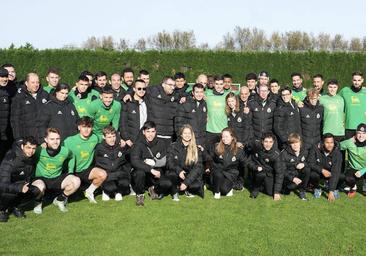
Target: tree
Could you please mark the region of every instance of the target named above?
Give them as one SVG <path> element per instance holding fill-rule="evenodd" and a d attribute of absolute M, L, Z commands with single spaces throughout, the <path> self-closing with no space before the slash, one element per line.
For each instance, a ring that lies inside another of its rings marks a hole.
<path fill-rule="evenodd" d="M 125 51 L 129 48 L 129 44 L 128 40 L 124 39 L 120 39 L 118 45 L 117 44 L 117 49 L 121 51 Z"/>
<path fill-rule="evenodd" d="M 140 38 L 135 44 L 134 47 L 135 49 L 141 52 L 144 52 L 146 50 L 147 46 L 147 42 L 144 38 Z"/>
<path fill-rule="evenodd" d="M 332 51 L 346 51 L 348 47 L 348 43 L 347 40 L 344 40 L 342 35 L 338 34 L 336 34 L 331 42 L 331 47 Z"/>
<path fill-rule="evenodd" d="M 98 40 L 95 36 L 91 36 L 93 37 L 89 37 L 82 45 L 82 48 L 94 50 L 98 48 L 101 48 L 101 43 L 99 39 Z"/>
<path fill-rule="evenodd" d="M 173 49 L 173 41 L 170 34 L 164 30 L 161 32 L 159 32 L 150 39 L 151 43 L 155 49 L 162 51 L 169 50 Z"/>
<path fill-rule="evenodd" d="M 362 48 L 362 43 L 360 38 L 352 38 L 350 42 L 349 49 L 351 51 L 361 51 L 363 47 Z"/>
<path fill-rule="evenodd" d="M 331 47 L 331 44 L 330 35 L 326 33 L 320 33 L 318 36 L 317 45 L 319 50 L 324 51 L 329 51 Z"/>
<path fill-rule="evenodd" d="M 220 48 L 224 49 L 222 50 L 235 51 L 235 41 L 231 34 L 229 33 L 228 33 L 224 35 L 223 38 L 222 44 L 218 47 Z"/>
<path fill-rule="evenodd" d="M 115 44 L 113 39 L 112 36 L 103 36 L 101 40 L 101 47 L 103 50 L 107 50 L 109 51 L 114 50 L 115 47 L 114 46 Z"/>

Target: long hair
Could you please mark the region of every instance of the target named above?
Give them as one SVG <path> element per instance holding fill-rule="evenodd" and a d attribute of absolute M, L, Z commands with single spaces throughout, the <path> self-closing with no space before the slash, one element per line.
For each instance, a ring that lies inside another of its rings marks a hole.
<path fill-rule="evenodd" d="M 198 161 L 198 151 L 195 136 L 192 126 L 188 124 L 186 124 L 182 126 L 179 133 L 179 134 L 181 138 L 184 130 L 185 129 L 189 129 L 191 133 L 192 137 L 191 140 L 188 145 L 187 149 L 187 153 L 185 161 L 185 165 L 189 166 L 190 165 L 196 164 Z"/>
<path fill-rule="evenodd" d="M 236 155 L 238 150 L 237 142 L 237 138 L 232 128 L 226 128 L 222 130 L 221 135 L 226 131 L 227 132 L 229 132 L 233 139 L 230 145 L 230 152 L 234 155 Z M 215 149 L 217 154 L 219 155 L 223 155 L 225 152 L 225 145 L 222 141 L 222 138 L 219 143 L 217 145 Z"/>
<path fill-rule="evenodd" d="M 227 102 L 229 98 L 234 98 L 236 102 L 236 106 L 234 110 L 235 113 L 238 113 L 239 111 L 239 99 L 233 92 L 229 92 L 231 93 L 228 93 L 225 100 L 226 104 L 225 109 L 226 115 L 228 115 L 228 116 L 232 113 L 232 109 L 229 107 Z"/>

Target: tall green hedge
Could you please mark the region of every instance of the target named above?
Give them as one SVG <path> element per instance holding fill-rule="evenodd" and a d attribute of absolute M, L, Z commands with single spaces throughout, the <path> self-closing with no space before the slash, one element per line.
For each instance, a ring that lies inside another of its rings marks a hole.
<path fill-rule="evenodd" d="M 9 50 L 0 50 L 0 57 L 1 63 L 11 63 L 15 65 L 19 78 L 24 78 L 25 74 L 32 71 L 36 71 L 44 78 L 46 71 L 49 67 L 57 67 L 61 70 L 62 81 L 73 84 L 81 71 L 86 70 L 93 72 L 102 70 L 108 73 L 119 72 L 125 67 L 132 67 L 136 72 L 144 68 L 151 73 L 153 84 L 157 84 L 164 75 L 171 75 L 179 71 L 186 73 L 188 82 L 194 81 L 197 75 L 201 73 L 212 74 L 219 74 L 230 73 L 234 78 L 234 82 L 243 83 L 245 74 L 249 72 L 269 71 L 271 78 L 277 78 L 281 84 L 289 84 L 291 72 L 300 72 L 304 75 L 306 87 L 311 84 L 311 76 L 317 73 L 323 74 L 326 80 L 332 78 L 337 78 L 343 86 L 351 82 L 351 73 L 357 70 L 366 71 L 366 55 L 361 53 L 341 53 L 307 52 L 300 53 L 286 52 L 282 53 L 254 52 L 239 53 L 216 51 L 174 51 L 166 52 L 150 51 L 142 53 L 132 51 L 122 52 L 75 50 L 38 50 L 13 49 Z"/>

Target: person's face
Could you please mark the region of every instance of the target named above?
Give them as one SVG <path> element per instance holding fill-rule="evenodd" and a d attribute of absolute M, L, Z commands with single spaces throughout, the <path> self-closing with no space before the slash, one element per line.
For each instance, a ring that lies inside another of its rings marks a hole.
<path fill-rule="evenodd" d="M 141 74 L 139 78 L 140 79 L 144 81 L 147 87 L 149 85 L 150 79 L 150 75 L 148 74 L 149 75 Z"/>
<path fill-rule="evenodd" d="M 262 85 L 268 85 L 269 81 L 269 77 L 264 76 L 260 76 L 259 79 L 259 84 Z"/>
<path fill-rule="evenodd" d="M 117 90 L 120 88 L 121 84 L 121 79 L 120 75 L 114 74 L 113 76 L 112 74 L 111 81 L 111 85 L 112 89 Z"/>
<path fill-rule="evenodd" d="M 89 83 L 90 82 L 86 81 L 79 80 L 77 84 L 77 88 L 80 93 L 84 93 L 88 88 L 89 87 Z"/>
<path fill-rule="evenodd" d="M 222 135 L 221 137 L 223 144 L 228 145 L 230 145 L 232 143 L 233 139 L 233 138 L 230 133 L 229 131 L 225 131 L 221 133 L 223 134 Z"/>
<path fill-rule="evenodd" d="M 204 97 L 204 89 L 202 88 L 195 88 L 192 94 L 193 94 L 193 96 L 196 100 L 201 101 Z"/>
<path fill-rule="evenodd" d="M 21 148 L 25 156 L 29 158 L 33 156 L 35 153 L 37 146 L 38 145 L 35 145 L 28 143 L 25 145 L 21 145 Z"/>
<path fill-rule="evenodd" d="M 124 72 L 123 79 L 124 83 L 129 86 L 131 86 L 132 85 L 134 80 L 134 76 L 132 72 L 126 72 L 125 74 Z"/>
<path fill-rule="evenodd" d="M 231 110 L 234 110 L 236 107 L 236 98 L 234 97 L 229 97 L 227 100 L 227 104 Z"/>
<path fill-rule="evenodd" d="M 307 99 L 309 99 L 309 103 L 313 106 L 316 106 L 318 102 L 319 98 L 319 96 L 318 95 L 314 95 L 312 96 L 311 96 Z"/>
<path fill-rule="evenodd" d="M 112 146 L 114 146 L 116 142 L 116 133 L 109 133 L 105 135 L 103 135 L 103 137 L 107 145 Z"/>
<path fill-rule="evenodd" d="M 107 77 L 105 76 L 98 76 L 100 77 L 96 78 L 96 85 L 101 88 L 105 87 L 107 83 Z"/>
<path fill-rule="evenodd" d="M 53 73 L 49 73 L 46 78 L 47 81 L 50 86 L 55 87 L 56 87 L 60 80 L 60 78 L 58 74 Z"/>
<path fill-rule="evenodd" d="M 273 94 L 278 94 L 279 92 L 279 88 L 280 88 L 278 83 L 271 83 L 270 85 L 270 89 Z"/>
<path fill-rule="evenodd" d="M 291 147 L 294 152 L 300 152 L 301 147 L 301 143 L 299 142 L 295 142 L 289 145 L 291 146 Z"/>
<path fill-rule="evenodd" d="M 268 96 L 269 92 L 268 88 L 265 86 L 261 86 L 259 89 L 259 95 L 261 99 L 266 100 Z"/>
<path fill-rule="evenodd" d="M 294 76 L 293 75 L 292 80 L 293 87 L 297 88 L 301 87 L 302 83 L 302 80 L 300 76 Z"/>
<path fill-rule="evenodd" d="M 108 107 L 112 104 L 113 100 L 113 94 L 111 93 L 102 93 L 101 96 L 101 100 L 106 107 Z"/>
<path fill-rule="evenodd" d="M 140 82 L 136 82 L 134 87 L 133 89 L 135 93 L 138 97 L 143 98 L 145 96 L 146 92 L 146 87 L 145 83 Z"/>
<path fill-rule="evenodd" d="M 244 102 L 246 102 L 248 100 L 250 93 L 248 88 L 244 87 L 240 90 L 240 99 Z"/>
<path fill-rule="evenodd" d="M 93 76 L 89 75 L 85 75 L 88 77 L 89 81 L 89 86 L 92 86 Z"/>
<path fill-rule="evenodd" d="M 352 78 L 352 82 L 353 86 L 357 88 L 361 87 L 364 80 L 362 77 L 363 76 L 355 75 Z"/>
<path fill-rule="evenodd" d="M 5 67 L 6 70 L 8 70 L 8 78 L 10 81 L 14 81 L 16 77 L 16 72 L 14 67 Z"/>
<path fill-rule="evenodd" d="M 164 91 L 167 95 L 171 95 L 174 91 L 175 87 L 175 81 L 171 79 L 169 79 L 162 84 Z"/>
<path fill-rule="evenodd" d="M 212 88 L 210 89 L 214 88 L 214 84 L 215 84 L 214 78 L 208 78 L 208 83 L 207 84 L 208 88 Z"/>
<path fill-rule="evenodd" d="M 254 79 L 249 79 L 251 80 L 247 80 L 246 83 L 246 84 L 250 90 L 255 90 L 256 86 L 256 80 Z"/>
<path fill-rule="evenodd" d="M 205 86 L 203 87 L 206 87 L 208 83 L 208 81 L 207 76 L 202 75 L 198 77 L 196 81 L 196 82 L 201 84 Z"/>
<path fill-rule="evenodd" d="M 265 150 L 269 151 L 270 150 L 271 150 L 274 144 L 274 140 L 271 138 L 265 138 L 262 143 Z"/>
<path fill-rule="evenodd" d="M 285 90 L 281 92 L 281 97 L 283 101 L 283 102 L 287 103 L 291 101 L 292 95 L 292 93 L 290 91 L 286 90 Z"/>
<path fill-rule="evenodd" d="M 224 81 L 224 89 L 226 89 L 226 90 L 231 88 L 232 83 L 232 79 L 227 77 L 225 77 L 223 83 Z"/>
<path fill-rule="evenodd" d="M 214 83 L 214 89 L 218 92 L 220 93 L 221 92 L 224 90 L 224 84 L 223 80 L 215 80 Z"/>
<path fill-rule="evenodd" d="M 184 142 L 190 142 L 192 138 L 192 133 L 190 129 L 188 128 L 184 128 L 186 129 L 183 129 L 181 137 Z"/>
<path fill-rule="evenodd" d="M 324 82 L 320 77 L 314 77 L 312 83 L 313 81 L 313 86 L 319 93 L 322 90 Z"/>
<path fill-rule="evenodd" d="M 68 96 L 68 92 L 69 93 L 68 89 L 63 89 L 57 92 L 56 93 L 56 99 L 58 99 L 60 101 L 65 101 Z"/>
<path fill-rule="evenodd" d="M 366 141 L 366 132 L 358 131 L 356 133 L 356 137 L 358 141 L 362 143 L 362 142 Z"/>
<path fill-rule="evenodd" d="M 92 128 L 93 129 L 91 126 L 79 125 L 78 128 L 80 134 L 82 138 L 87 139 L 85 138 L 89 138 L 92 132 Z"/>
<path fill-rule="evenodd" d="M 183 88 L 186 82 L 187 81 L 183 78 L 179 78 L 175 79 L 175 82 L 176 88 Z"/>
<path fill-rule="evenodd" d="M 325 138 L 323 143 L 324 145 L 324 149 L 328 152 L 334 151 L 333 150 L 335 146 L 334 139 L 335 138 Z"/>
<path fill-rule="evenodd" d="M 156 129 L 154 128 L 149 128 L 151 129 L 147 129 L 143 131 L 143 134 L 145 138 L 148 142 L 152 142 L 156 136 Z"/>
<path fill-rule="evenodd" d="M 34 92 L 35 94 L 38 90 L 40 85 L 39 78 L 37 75 L 30 75 L 28 81 L 25 82 L 25 84 L 27 88 L 28 91 L 33 94 Z"/>
<path fill-rule="evenodd" d="M 8 76 L 0 76 L 0 86 L 6 86 L 8 82 L 9 78 L 8 80 Z"/>
<path fill-rule="evenodd" d="M 45 141 L 48 147 L 54 150 L 58 149 L 60 145 L 60 135 L 56 133 L 50 132 L 45 139 Z"/>
<path fill-rule="evenodd" d="M 335 96 L 337 94 L 338 86 L 339 85 L 333 84 L 329 84 L 328 87 L 328 92 L 331 96 Z"/>

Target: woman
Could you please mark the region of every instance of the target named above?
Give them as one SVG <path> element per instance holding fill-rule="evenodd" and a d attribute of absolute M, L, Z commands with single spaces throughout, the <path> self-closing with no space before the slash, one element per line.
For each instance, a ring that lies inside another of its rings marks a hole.
<path fill-rule="evenodd" d="M 228 196 L 233 196 L 233 188 L 234 182 L 238 179 L 239 171 L 239 166 L 240 164 L 244 165 L 246 158 L 245 154 L 242 148 L 238 147 L 237 143 L 237 139 L 234 134 L 233 129 L 229 128 L 224 128 L 221 133 L 221 138 L 220 142 L 215 145 L 213 152 L 211 152 L 211 159 L 212 157 L 211 167 L 213 182 L 213 190 L 215 199 L 220 199 L 221 194 Z"/>
<path fill-rule="evenodd" d="M 179 186 L 179 190 L 184 192 L 189 198 L 194 196 L 191 194 L 196 194 L 203 198 L 204 197 L 202 177 L 203 171 L 201 152 L 201 150 L 196 144 L 195 136 L 192 127 L 187 124 L 182 126 L 179 133 L 180 137 L 177 142 L 173 143 L 169 148 L 167 158 L 167 165 L 169 172 L 168 176 L 173 178 L 173 183 Z M 173 200 L 179 201 L 178 194 L 177 192 L 173 197 Z"/>
<path fill-rule="evenodd" d="M 59 129 L 61 133 L 61 139 L 62 141 L 67 137 L 74 135 L 78 132 L 77 127 L 77 123 L 79 116 L 76 110 L 74 105 L 69 101 L 68 97 L 69 89 L 69 85 L 65 84 L 58 84 L 55 89 L 54 93 L 50 97 L 50 99 L 41 110 L 38 117 L 38 127 L 40 142 L 43 142 L 45 135 L 46 130 L 50 127 Z"/>

